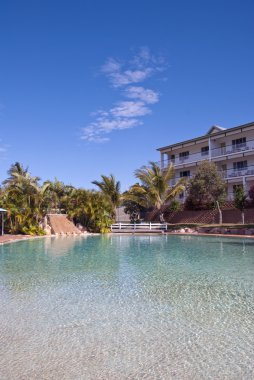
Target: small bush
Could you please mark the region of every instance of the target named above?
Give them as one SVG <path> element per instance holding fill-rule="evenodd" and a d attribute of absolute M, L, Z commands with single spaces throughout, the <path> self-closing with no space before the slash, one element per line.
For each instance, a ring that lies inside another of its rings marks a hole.
<path fill-rule="evenodd" d="M 181 209 L 182 206 L 180 202 L 174 199 L 175 200 L 172 200 L 169 206 L 168 206 L 166 211 L 171 212 L 182 210 Z"/>
<path fill-rule="evenodd" d="M 21 231 L 23 234 L 28 235 L 36 236 L 36 235 L 40 236 L 44 236 L 46 233 L 41 227 L 37 226 L 31 226 L 27 227 L 23 227 Z"/>

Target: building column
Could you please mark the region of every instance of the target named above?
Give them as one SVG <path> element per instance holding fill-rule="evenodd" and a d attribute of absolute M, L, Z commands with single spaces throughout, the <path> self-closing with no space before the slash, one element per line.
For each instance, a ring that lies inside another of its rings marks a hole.
<path fill-rule="evenodd" d="M 209 161 L 211 161 L 212 157 L 212 150 L 211 143 L 211 139 L 210 136 L 208 141 L 209 147 Z"/>
<path fill-rule="evenodd" d="M 163 169 L 167 167 L 168 163 L 168 157 L 167 153 L 161 153 L 161 169 Z"/>
<path fill-rule="evenodd" d="M 161 169 L 165 168 L 164 167 L 164 153 L 161 153 Z"/>

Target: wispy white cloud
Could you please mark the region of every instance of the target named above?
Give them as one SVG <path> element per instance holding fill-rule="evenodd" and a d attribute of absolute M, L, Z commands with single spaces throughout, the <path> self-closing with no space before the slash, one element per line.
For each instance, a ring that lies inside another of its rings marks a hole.
<path fill-rule="evenodd" d="M 105 136 L 115 130 L 122 130 L 132 128 L 136 126 L 141 124 L 142 122 L 134 118 L 130 119 L 117 118 L 115 119 L 98 119 L 93 123 L 84 128 L 83 127 L 81 139 L 91 142 L 103 143 L 109 141 L 109 137 Z"/>
<path fill-rule="evenodd" d="M 114 87 L 120 87 L 125 86 L 131 84 L 143 82 L 145 80 L 156 72 L 165 70 L 165 60 L 161 57 L 156 57 L 152 55 L 149 49 L 143 46 L 139 51 L 132 59 L 126 62 L 121 62 L 111 57 L 110 57 L 102 67 L 101 70 L 108 78 L 111 83 Z"/>
<path fill-rule="evenodd" d="M 126 88 L 126 96 L 131 99 L 138 99 L 148 104 L 154 104 L 158 102 L 159 100 L 159 93 L 150 89 L 146 89 L 140 86 L 141 87 L 135 86 L 131 86 Z"/>
<path fill-rule="evenodd" d="M 137 126 L 143 123 L 140 118 L 151 113 L 150 105 L 159 102 L 159 92 L 141 86 L 135 86 L 134 84 L 141 83 L 157 73 L 165 70 L 165 62 L 163 58 L 152 55 L 148 48 L 141 48 L 138 53 L 129 60 L 124 62 L 114 58 L 110 57 L 101 68 L 101 72 L 106 76 L 113 87 L 121 90 L 121 94 L 128 100 L 122 100 L 113 105 L 109 110 L 98 110 L 91 115 L 96 119 L 82 130 L 82 134 L 81 139 L 91 142 L 103 143 L 109 140 L 108 134 L 114 131 L 132 128 Z"/>
<path fill-rule="evenodd" d="M 147 69 L 139 70 L 126 70 L 122 72 L 118 71 L 114 71 L 106 74 L 109 77 L 110 81 L 115 88 L 120 87 L 131 84 L 136 83 L 142 82 L 150 76 L 152 72 L 150 68 L 145 68 Z"/>
<path fill-rule="evenodd" d="M 116 59 L 112 58 L 108 58 L 106 62 L 102 67 L 101 70 L 102 72 L 110 74 L 114 72 L 119 72 L 121 69 L 122 65 Z"/>
<path fill-rule="evenodd" d="M 119 117 L 131 118 L 132 117 L 138 117 L 146 115 L 152 112 L 151 111 L 148 107 L 146 107 L 144 103 L 139 101 L 122 101 L 115 107 L 110 110 L 110 112 L 112 116 Z"/>

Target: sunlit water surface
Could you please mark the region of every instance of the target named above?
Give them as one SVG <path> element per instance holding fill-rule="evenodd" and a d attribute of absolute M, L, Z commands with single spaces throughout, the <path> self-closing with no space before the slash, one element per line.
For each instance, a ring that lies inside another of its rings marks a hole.
<path fill-rule="evenodd" d="M 254 240 L 247 240 L 211 237 L 151 236 L 91 237 L 48 238 L 5 245 L 0 247 L 0 379 L 96 379 L 254 379 Z"/>

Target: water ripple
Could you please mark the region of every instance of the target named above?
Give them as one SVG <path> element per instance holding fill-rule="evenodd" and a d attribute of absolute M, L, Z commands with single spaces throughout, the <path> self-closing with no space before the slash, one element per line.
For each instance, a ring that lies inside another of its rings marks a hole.
<path fill-rule="evenodd" d="M 21 242 L 0 247 L 0 287 L 1 295 L 0 318 L 0 378 L 5 380 L 56 379 L 95 380 L 106 379 L 249 379 L 254 378 L 254 258 L 253 245 L 244 240 L 212 237 L 150 236 L 129 237 L 125 236 L 103 237 L 55 238 Z"/>

